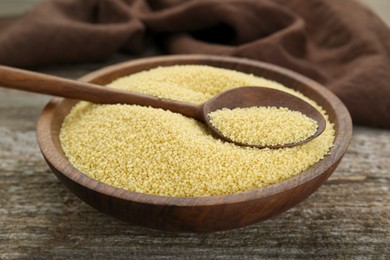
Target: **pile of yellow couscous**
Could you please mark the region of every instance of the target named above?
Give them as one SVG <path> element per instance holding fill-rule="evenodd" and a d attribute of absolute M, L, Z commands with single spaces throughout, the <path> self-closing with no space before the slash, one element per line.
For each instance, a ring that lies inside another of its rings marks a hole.
<path fill-rule="evenodd" d="M 208 115 L 210 118 L 210 123 L 226 137 L 235 142 L 249 145 L 266 146 L 274 146 L 298 143 L 309 138 L 316 133 L 318 126 L 316 121 L 298 111 L 292 111 L 285 107 L 248 107 L 246 108 L 239 108 L 231 109 L 225 108 L 212 112 Z"/>
<path fill-rule="evenodd" d="M 318 109 L 326 118 L 327 126 L 324 132 L 317 138 L 303 145 L 290 148 L 276 149 L 262 149 L 239 146 L 214 138 L 204 124 L 176 113 L 159 109 L 129 105 L 99 105 L 86 102 L 79 102 L 64 120 L 60 134 L 60 138 L 63 149 L 70 162 L 78 169 L 96 180 L 115 186 L 137 192 L 168 196 L 182 196 L 187 197 L 232 194 L 267 186 L 287 179 L 302 172 L 326 156 L 333 144 L 335 131 L 322 108 L 299 93 L 280 84 L 262 78 L 231 70 L 198 65 L 179 65 L 181 66 L 160 67 L 118 79 L 107 86 L 146 94 L 158 97 L 200 104 L 217 94 L 229 89 L 240 86 L 264 86 L 285 91 L 304 99 Z"/>

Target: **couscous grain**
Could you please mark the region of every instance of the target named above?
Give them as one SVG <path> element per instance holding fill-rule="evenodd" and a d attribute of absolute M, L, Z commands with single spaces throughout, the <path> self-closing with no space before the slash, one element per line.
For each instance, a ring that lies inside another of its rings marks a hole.
<path fill-rule="evenodd" d="M 216 128 L 226 137 L 233 141 L 249 145 L 272 146 L 282 145 L 296 143 L 304 140 L 316 133 L 318 125 L 316 121 L 298 111 L 293 111 L 283 107 L 248 107 L 246 108 L 238 108 L 232 109 L 224 108 L 213 112 L 209 114 L 211 124 Z"/>
<path fill-rule="evenodd" d="M 193 119 L 164 110 L 132 105 L 99 105 L 86 102 L 79 102 L 64 120 L 60 134 L 60 138 L 63 149 L 70 162 L 78 169 L 96 180 L 115 186 L 137 192 L 168 196 L 180 196 L 187 197 L 231 194 L 267 186 L 287 179 L 302 172 L 326 156 L 334 141 L 334 129 L 322 108 L 301 94 L 280 84 L 258 77 L 235 71 L 199 65 L 182 65 L 180 66 L 161 67 L 124 77 L 113 82 L 108 86 L 159 97 L 201 104 L 220 92 L 239 86 L 263 86 L 286 91 L 308 101 L 323 114 L 327 122 L 326 130 L 317 138 L 301 146 L 279 149 L 261 149 L 237 146 L 214 138 L 203 124 Z"/>

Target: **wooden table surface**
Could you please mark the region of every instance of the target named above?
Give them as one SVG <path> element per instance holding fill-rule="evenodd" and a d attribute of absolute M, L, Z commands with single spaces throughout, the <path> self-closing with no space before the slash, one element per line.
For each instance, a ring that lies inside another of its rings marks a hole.
<path fill-rule="evenodd" d="M 160 232 L 130 225 L 107 216 L 90 207 L 70 193 L 56 178 L 48 168 L 40 153 L 35 136 L 35 126 L 39 113 L 50 97 L 10 90 L 0 89 L 0 258 L 56 258 L 60 259 L 79 258 L 126 258 L 145 259 L 198 258 L 207 259 L 298 258 L 310 259 L 315 258 L 337 259 L 354 258 L 390 259 L 390 130 L 359 127 L 355 127 L 352 141 L 344 159 L 330 179 L 313 195 L 297 206 L 276 218 L 243 228 L 235 230 L 206 234 Z M 43 72 L 73 78 L 77 78 L 90 71 L 108 64 L 85 64 L 77 66 L 56 66 L 38 69 Z M 115 57 L 110 62 L 117 62 L 129 57 Z M 371 3 L 387 3 L 377 0 Z"/>

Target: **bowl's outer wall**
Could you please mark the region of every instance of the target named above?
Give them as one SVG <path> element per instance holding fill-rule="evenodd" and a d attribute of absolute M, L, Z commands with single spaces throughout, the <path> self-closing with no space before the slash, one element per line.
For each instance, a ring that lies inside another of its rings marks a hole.
<path fill-rule="evenodd" d="M 306 198 L 321 186 L 321 185 L 333 172 L 337 168 L 338 163 L 334 165 L 323 174 L 305 184 L 289 190 L 267 197 L 263 197 L 257 200 L 243 201 L 245 202 L 223 205 L 197 206 L 165 206 L 141 203 L 126 200 L 110 196 L 85 187 L 70 179 L 65 175 L 60 172 L 48 161 L 46 161 L 59 180 L 71 191 L 78 197 L 86 203 L 102 212 L 114 217 L 133 224 L 150 228 L 169 231 L 192 232 L 211 232 L 232 229 L 246 226 L 275 216 L 291 208 Z"/>
<path fill-rule="evenodd" d="M 238 60 L 230 59 L 223 60 L 219 57 L 210 59 L 210 56 L 179 56 L 183 58 L 152 59 L 148 62 L 140 61 L 116 65 L 90 74 L 82 78 L 82 80 L 101 84 L 106 84 L 119 77 L 161 65 L 188 64 L 204 64 L 243 71 L 278 81 L 309 96 L 326 109 L 336 129 L 336 145 L 332 149 L 332 153 L 326 157 L 334 157 L 332 163 L 320 165 L 286 181 L 275 185 L 268 189 L 260 189 L 247 194 L 236 194 L 240 199 L 229 200 L 235 196 L 229 196 L 224 199 L 218 199 L 217 203 L 197 203 L 196 199 L 187 204 L 179 203 L 175 204 L 175 198 L 171 198 L 171 202 L 164 204 L 157 201 L 137 199 L 147 195 L 129 192 L 100 183 L 78 172 L 67 163 L 59 141 L 58 134 L 63 120 L 75 101 L 57 99 L 48 104 L 44 110 L 38 123 L 38 140 L 43 154 L 49 166 L 61 182 L 81 199 L 93 207 L 109 215 L 134 224 L 151 228 L 173 231 L 189 231 L 206 232 L 230 229 L 245 226 L 278 215 L 299 203 L 315 191 L 333 172 L 341 160 L 351 137 L 351 124 L 349 115 L 343 105 L 340 112 L 335 110 L 340 109 L 315 90 L 306 86 L 314 83 L 303 78 L 292 79 L 290 75 L 283 75 L 272 66 L 266 67 L 255 62 L 248 62 L 242 65 Z M 213 201 L 213 197 L 207 197 L 200 201 L 208 200 Z M 340 141 L 340 134 L 345 140 Z M 343 118 L 338 117 L 341 113 Z M 56 154 L 52 155 L 54 149 Z"/>

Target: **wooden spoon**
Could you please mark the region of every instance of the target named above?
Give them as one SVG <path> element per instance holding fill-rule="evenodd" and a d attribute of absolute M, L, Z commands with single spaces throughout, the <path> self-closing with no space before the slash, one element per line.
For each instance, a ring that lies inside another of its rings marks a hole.
<path fill-rule="evenodd" d="M 26 91 L 51 95 L 103 104 L 115 104 L 119 103 L 154 107 L 172 111 L 198 120 L 205 123 L 219 138 L 243 146 L 247 146 L 261 148 L 279 148 L 296 146 L 312 140 L 324 131 L 326 124 L 325 120 L 321 114 L 311 105 L 299 98 L 295 96 L 282 91 L 264 87 L 241 87 L 232 89 L 222 93 L 214 97 L 202 105 L 198 105 L 177 101 L 157 98 L 101 86 L 28 71 L 4 66 L 0 66 L 0 86 L 8 88 L 17 89 Z M 237 108 L 253 107 L 254 106 L 267 106 L 286 107 L 292 110 L 298 111 L 317 121 L 318 127 L 316 133 L 305 140 L 299 142 L 273 146 L 250 145 L 233 141 L 225 136 L 216 128 L 210 122 L 209 114 L 214 111 L 224 108 L 232 109 Z"/>

